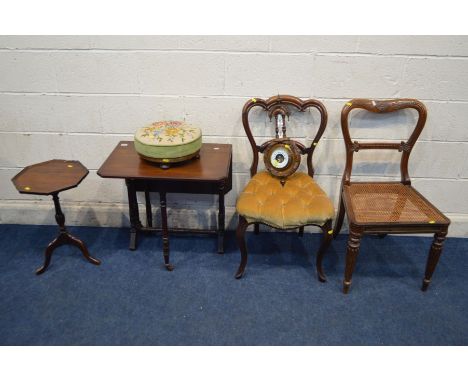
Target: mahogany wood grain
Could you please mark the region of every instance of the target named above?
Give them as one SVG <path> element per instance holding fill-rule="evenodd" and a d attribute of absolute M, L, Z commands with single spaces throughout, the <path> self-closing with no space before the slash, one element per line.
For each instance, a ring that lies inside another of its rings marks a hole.
<path fill-rule="evenodd" d="M 169 232 L 217 233 L 218 239 L 218 253 L 224 253 L 225 210 L 224 197 L 232 188 L 232 146 L 228 144 L 203 144 L 198 157 L 179 164 L 173 164 L 168 168 L 161 168 L 158 164 L 144 160 L 135 151 L 133 141 L 121 141 L 98 170 L 98 175 L 104 178 L 125 179 L 128 193 L 130 224 L 130 239 L 129 250 L 136 250 L 138 231 L 162 233 L 164 263 L 167 270 L 172 271 L 174 267 L 169 260 Z M 166 195 L 169 193 L 208 194 L 218 195 L 218 226 L 216 230 L 203 230 L 182 228 L 172 229 L 168 226 L 167 217 L 167 200 Z M 151 192 L 159 193 L 160 201 L 161 227 L 153 227 L 152 209 L 150 197 Z M 144 192 L 145 197 L 146 219 L 147 226 L 143 226 L 140 220 L 137 192 Z"/>
<path fill-rule="evenodd" d="M 95 265 L 100 265 L 100 261 L 90 256 L 89 252 L 85 244 L 79 239 L 71 235 L 67 230 L 65 223 L 65 218 L 60 205 L 58 194 L 62 191 L 77 187 L 89 172 L 79 161 L 61 160 L 54 159 L 49 161 L 43 162 L 26 167 L 11 180 L 19 192 L 23 194 L 51 195 L 53 199 L 55 210 L 55 218 L 59 228 L 59 235 L 46 247 L 44 264 L 36 272 L 37 275 L 44 273 L 49 266 L 53 252 L 57 248 L 65 244 L 69 244 L 79 248 L 86 260 Z"/>
<path fill-rule="evenodd" d="M 169 169 L 162 169 L 156 164 L 145 160 L 140 157 L 135 150 L 133 141 L 121 141 L 102 165 L 98 171 L 98 175 L 104 178 L 143 179 L 147 180 L 152 179 L 177 181 L 178 180 L 194 180 L 198 182 L 209 181 L 220 181 L 225 178 L 228 172 L 231 161 L 231 155 L 232 147 L 228 144 L 220 144 L 204 143 L 200 151 L 200 157 L 181 164 L 173 164 Z"/>
<path fill-rule="evenodd" d="M 443 244 L 450 222 L 448 218 L 412 187 L 408 169 L 409 158 L 412 150 L 425 125 L 427 117 L 427 112 L 423 103 L 415 99 L 394 99 L 388 100 L 352 99 L 344 105 L 341 115 L 341 126 L 346 149 L 346 164 L 342 179 L 339 208 L 334 230 L 334 237 L 339 234 L 346 213 L 349 223 L 349 236 L 346 259 L 346 266 L 343 284 L 343 292 L 348 294 L 351 284 L 352 275 L 359 252 L 362 235 L 367 234 L 377 234 L 382 237 L 389 233 L 407 234 L 428 233 L 435 233 L 435 238 L 428 257 L 422 291 L 427 289 L 441 253 Z M 418 114 L 418 119 L 413 131 L 408 140 L 399 143 L 385 142 L 367 142 L 363 143 L 352 140 L 349 130 L 350 112 L 354 109 L 362 109 L 374 113 L 389 113 L 405 109 L 414 109 Z M 401 182 L 352 182 L 351 178 L 354 153 L 364 150 L 380 150 L 397 150 L 402 153 L 400 162 Z"/>
<path fill-rule="evenodd" d="M 24 194 L 49 195 L 73 188 L 78 186 L 84 178 L 88 175 L 89 171 L 78 161 L 53 159 L 48 161 L 35 164 L 26 167 L 12 178 L 12 182 L 20 193 Z"/>

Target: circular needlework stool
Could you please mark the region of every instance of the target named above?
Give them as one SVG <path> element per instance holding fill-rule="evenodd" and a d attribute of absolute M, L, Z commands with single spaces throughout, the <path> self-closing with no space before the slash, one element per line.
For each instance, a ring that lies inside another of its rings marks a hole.
<path fill-rule="evenodd" d="M 134 139 L 135 149 L 142 159 L 157 163 L 163 168 L 168 168 L 171 164 L 186 161 L 198 156 L 202 143 L 202 134 L 199 128 L 185 123 L 181 121 L 161 121 L 155 122 L 148 126 L 140 128 L 136 131 Z"/>

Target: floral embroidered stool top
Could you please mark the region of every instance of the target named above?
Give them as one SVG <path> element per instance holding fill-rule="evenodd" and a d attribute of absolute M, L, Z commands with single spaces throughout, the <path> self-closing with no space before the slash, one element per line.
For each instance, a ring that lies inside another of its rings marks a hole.
<path fill-rule="evenodd" d="M 144 159 L 160 163 L 171 163 L 178 162 L 190 159 L 197 155 L 202 145 L 202 134 L 199 128 L 185 123 L 181 121 L 160 121 L 155 122 L 148 126 L 140 128 L 136 131 L 134 138 L 135 149 Z"/>

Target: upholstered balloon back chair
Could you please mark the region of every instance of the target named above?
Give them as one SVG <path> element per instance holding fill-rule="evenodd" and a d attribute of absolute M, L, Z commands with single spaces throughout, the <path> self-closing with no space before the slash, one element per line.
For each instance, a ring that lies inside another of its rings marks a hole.
<path fill-rule="evenodd" d="M 434 233 L 434 238 L 428 258 L 422 286 L 423 292 L 427 289 L 441 253 L 444 240 L 450 223 L 449 219 L 445 216 L 416 190 L 411 185 L 408 169 L 408 162 L 412 149 L 424 127 L 427 115 L 426 108 L 420 101 L 412 99 L 377 100 L 363 99 L 353 99 L 344 105 L 341 115 L 341 124 L 346 150 L 346 166 L 343 175 L 339 210 L 333 235 L 338 235 L 341 229 L 345 213 L 349 223 L 349 235 L 346 258 L 346 264 L 343 285 L 343 292 L 348 293 L 351 283 L 352 275 L 358 254 L 362 235 L 366 233 L 377 234 L 384 236 L 388 233 Z M 407 141 L 399 143 L 384 142 L 360 143 L 351 139 L 348 120 L 350 112 L 355 109 L 363 109 L 373 113 L 388 113 L 404 109 L 413 109 L 417 111 L 419 117 L 414 130 Z M 397 150 L 402 153 L 400 166 L 401 174 L 401 182 L 357 182 L 351 181 L 351 176 L 354 152 L 370 149 L 382 149 Z"/>
<path fill-rule="evenodd" d="M 323 104 L 317 100 L 309 99 L 304 101 L 296 97 L 287 95 L 278 95 L 265 100 L 254 97 L 245 104 L 242 113 L 242 119 L 244 128 L 253 152 L 253 159 L 250 169 L 251 179 L 238 198 L 236 208 L 239 215 L 239 220 L 236 234 L 241 253 L 241 262 L 235 277 L 239 279 L 243 276 L 247 262 L 247 250 L 245 242 L 245 233 L 248 226 L 254 223 L 254 232 L 258 235 L 260 223 L 281 230 L 299 229 L 299 236 L 303 235 L 304 227 L 311 225 L 320 227 L 323 232 L 323 240 L 317 255 L 316 266 L 320 282 L 326 281 L 322 266 L 322 258 L 332 238 L 332 219 L 334 215 L 334 208 L 332 203 L 325 193 L 313 179 L 314 171 L 312 160 L 314 151 L 325 129 L 327 122 L 327 113 Z M 287 122 L 291 112 L 296 111 L 303 112 L 310 108 L 318 109 L 321 118 L 319 128 L 309 148 L 287 136 Z M 259 145 L 255 142 L 249 123 L 249 112 L 256 107 L 263 109 L 275 123 L 276 133 L 275 138 Z M 296 172 L 302 155 L 306 155 L 308 173 Z M 263 154 L 266 170 L 257 173 L 259 153 Z"/>

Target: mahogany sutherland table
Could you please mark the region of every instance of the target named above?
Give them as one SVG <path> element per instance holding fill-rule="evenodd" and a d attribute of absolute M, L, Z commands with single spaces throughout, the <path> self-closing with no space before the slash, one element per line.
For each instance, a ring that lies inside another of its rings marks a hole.
<path fill-rule="evenodd" d="M 58 194 L 62 191 L 77 187 L 89 172 L 79 161 L 63 160 L 54 159 L 49 161 L 39 163 L 26 167 L 11 180 L 19 192 L 23 194 L 46 195 L 51 195 L 53 199 L 55 208 L 55 217 L 56 221 L 59 226 L 59 235 L 48 246 L 45 252 L 45 264 L 36 271 L 38 275 L 44 272 L 49 266 L 53 251 L 58 247 L 65 244 L 70 244 L 79 248 L 87 260 L 92 264 L 99 265 L 100 261 L 90 256 L 87 248 L 83 242 L 69 233 L 65 226 L 65 217 L 61 209 Z"/>
<path fill-rule="evenodd" d="M 203 144 L 200 152 L 199 157 L 178 165 L 173 165 L 167 169 L 162 169 L 156 164 L 141 159 L 135 150 L 133 141 L 121 141 L 109 156 L 98 171 L 98 175 L 104 178 L 114 178 L 125 179 L 128 193 L 128 197 L 130 220 L 130 250 L 135 250 L 137 245 L 137 231 L 162 231 L 163 253 L 166 268 L 170 271 L 175 267 L 169 262 L 169 231 L 180 232 L 209 233 L 218 233 L 218 253 L 224 253 L 225 208 L 224 203 L 224 196 L 232 189 L 232 146 L 228 144 Z M 166 193 L 217 194 L 219 199 L 218 226 L 217 230 L 203 229 L 189 229 L 185 228 L 169 229 L 167 221 L 166 198 Z M 150 192 L 158 192 L 160 197 L 161 228 L 153 227 L 150 197 Z M 145 192 L 145 197 L 147 225 L 143 226 L 140 220 L 137 198 L 137 192 Z"/>

